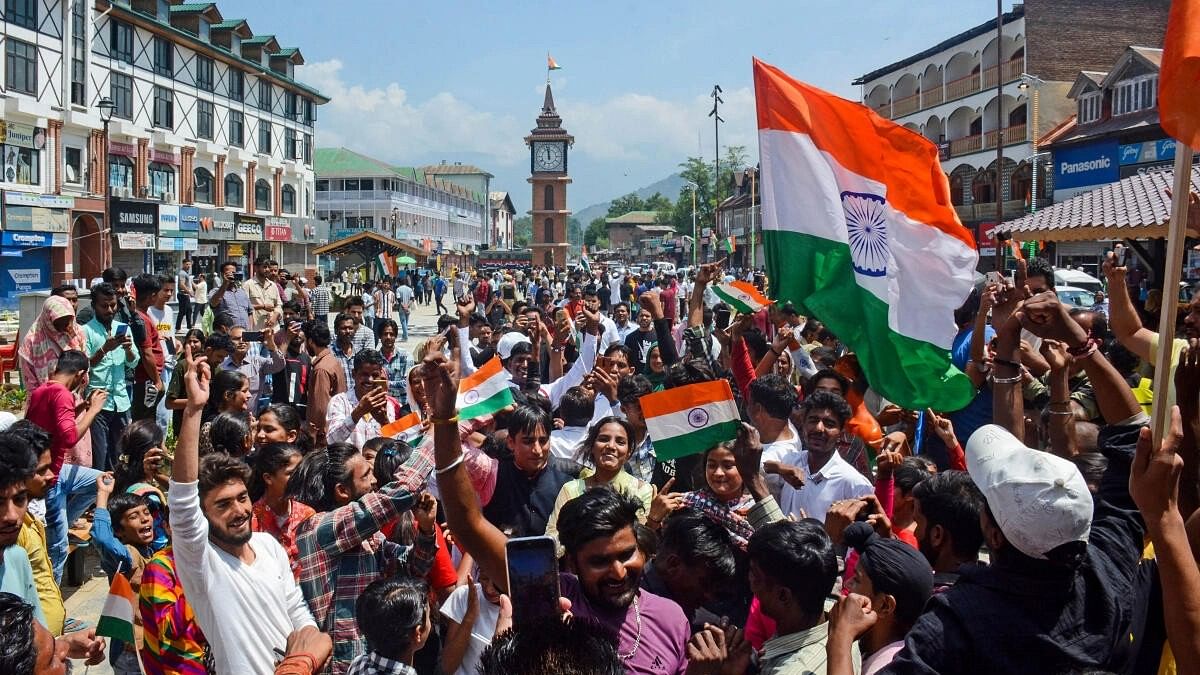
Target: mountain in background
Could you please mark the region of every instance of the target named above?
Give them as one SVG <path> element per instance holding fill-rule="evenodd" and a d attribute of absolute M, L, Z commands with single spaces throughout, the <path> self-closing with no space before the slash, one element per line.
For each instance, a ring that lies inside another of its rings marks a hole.
<path fill-rule="evenodd" d="M 685 180 L 678 174 L 673 174 L 652 184 L 639 189 L 633 192 L 641 198 L 646 199 L 659 192 L 673 202 L 678 198 L 680 192 L 685 184 Z M 585 229 L 593 219 L 605 217 L 613 200 L 624 195 L 617 195 L 608 201 L 602 203 L 594 204 L 574 213 L 573 217 L 577 219 Z"/>

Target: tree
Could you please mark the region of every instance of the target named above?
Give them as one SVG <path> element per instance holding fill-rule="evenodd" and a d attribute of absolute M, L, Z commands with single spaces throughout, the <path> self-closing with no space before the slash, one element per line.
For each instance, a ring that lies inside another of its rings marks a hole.
<path fill-rule="evenodd" d="M 513 248 L 528 248 L 532 239 L 532 220 L 531 216 L 527 215 L 516 219 L 513 224 Z"/>
<path fill-rule="evenodd" d="M 578 218 L 570 217 L 567 223 L 567 239 L 569 244 L 574 247 L 578 247 L 584 244 L 584 234 L 582 226 Z"/>
<path fill-rule="evenodd" d="M 589 248 L 596 247 L 607 248 L 609 243 L 606 219 L 601 216 L 592 220 L 585 231 L 584 236 L 584 242 Z"/>
<path fill-rule="evenodd" d="M 607 215 L 608 218 L 615 218 L 634 211 L 638 211 L 647 210 L 645 202 L 635 193 L 631 192 L 612 201 L 610 204 Z"/>

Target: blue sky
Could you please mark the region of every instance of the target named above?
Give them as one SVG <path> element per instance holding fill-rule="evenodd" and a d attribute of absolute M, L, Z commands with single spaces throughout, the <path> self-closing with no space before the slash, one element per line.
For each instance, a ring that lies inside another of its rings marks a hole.
<path fill-rule="evenodd" d="M 794 76 L 847 97 L 858 98 L 859 91 L 849 83 L 859 75 L 912 54 L 994 16 L 995 3 L 983 0 L 865 0 L 857 1 L 806 0 L 747 2 L 692 0 L 686 2 L 544 2 L 454 1 L 431 3 L 373 0 L 226 0 L 217 4 L 225 18 L 244 17 L 256 33 L 274 33 L 282 46 L 300 46 L 307 62 L 297 76 L 335 99 L 318 111 L 317 145 L 341 145 L 395 164 L 418 165 L 445 160 L 476 164 L 496 175 L 493 188 L 510 191 L 520 213 L 529 207 L 528 156 L 522 137 L 532 128 L 542 101 L 547 51 L 564 67 L 553 74 L 553 88 L 564 126 L 577 137 L 571 160 L 570 206 L 575 210 L 626 193 L 669 175 L 689 155 L 713 156 L 709 93 L 716 82 L 725 90 L 721 142 L 746 145 L 756 157 L 751 64 L 753 55 L 785 69 Z"/>

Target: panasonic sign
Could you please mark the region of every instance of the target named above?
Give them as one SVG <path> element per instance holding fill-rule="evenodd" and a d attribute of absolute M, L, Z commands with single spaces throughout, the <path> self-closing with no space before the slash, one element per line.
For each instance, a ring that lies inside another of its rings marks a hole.
<path fill-rule="evenodd" d="M 1118 144 L 1114 141 L 1102 141 L 1078 146 L 1069 146 L 1054 151 L 1054 165 L 1055 169 L 1054 186 L 1056 190 L 1097 186 L 1117 181 L 1119 177 L 1119 165 Z"/>

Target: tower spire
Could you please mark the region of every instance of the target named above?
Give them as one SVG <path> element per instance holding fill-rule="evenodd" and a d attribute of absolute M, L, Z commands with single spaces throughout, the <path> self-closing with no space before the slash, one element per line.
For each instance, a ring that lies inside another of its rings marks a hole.
<path fill-rule="evenodd" d="M 544 102 L 542 110 L 542 114 L 552 114 L 556 112 L 553 96 L 550 83 L 548 78 L 546 86 Z"/>

